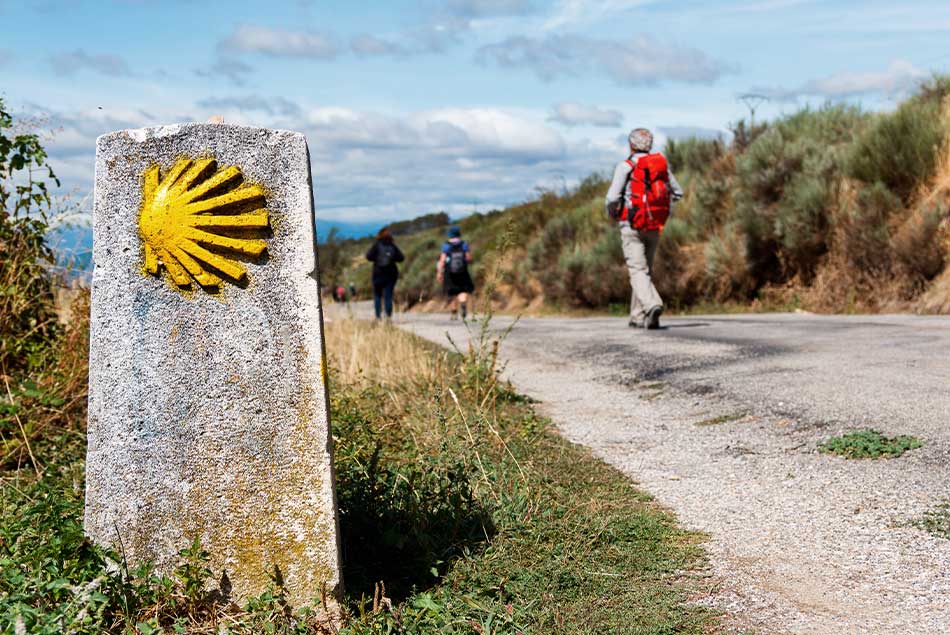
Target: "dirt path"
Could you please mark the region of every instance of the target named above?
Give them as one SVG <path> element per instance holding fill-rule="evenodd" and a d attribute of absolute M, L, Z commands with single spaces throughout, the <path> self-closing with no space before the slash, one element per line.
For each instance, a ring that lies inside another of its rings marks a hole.
<path fill-rule="evenodd" d="M 668 319 L 669 328 L 658 332 L 628 331 L 618 319 L 522 319 L 502 347 L 509 377 L 520 390 L 542 401 L 541 408 L 570 440 L 587 445 L 676 512 L 686 527 L 708 532 L 713 573 L 721 588 L 708 600 L 735 616 L 734 629 L 751 628 L 760 633 L 861 634 L 950 634 L 950 543 L 907 524 L 950 496 L 950 319 L 901 316 L 845 317 L 770 315 Z M 850 461 L 816 452 L 818 441 L 855 427 L 873 427 L 887 434 L 913 434 L 926 445 L 894 460 Z M 465 341 L 466 329 L 437 315 L 401 317 L 400 324 L 442 345 L 448 330 L 457 341 Z"/>

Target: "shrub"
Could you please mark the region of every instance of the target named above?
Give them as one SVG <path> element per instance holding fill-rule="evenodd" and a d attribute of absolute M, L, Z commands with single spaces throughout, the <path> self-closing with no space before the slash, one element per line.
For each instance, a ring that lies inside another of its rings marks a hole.
<path fill-rule="evenodd" d="M 893 236 L 892 241 L 895 255 L 911 274 L 930 280 L 943 270 L 946 256 L 941 242 L 934 239 L 948 213 L 947 209 L 935 204 L 922 209 L 916 208 L 897 229 Z"/>
<path fill-rule="evenodd" d="M 857 108 L 838 105 L 814 110 L 806 109 L 774 124 L 751 144 L 737 160 L 737 215 L 747 242 L 746 250 L 753 275 L 759 284 L 776 281 L 800 273 L 812 275 L 819 256 L 825 251 L 829 209 L 833 204 L 831 184 L 836 182 L 841 171 L 842 147 L 847 145 L 861 127 L 865 117 Z"/>
<path fill-rule="evenodd" d="M 46 154 L 36 134 L 13 134 L 13 117 L 5 110 L 4 103 L 0 98 L 0 251 L 3 255 L 0 259 L 0 375 L 21 371 L 34 362 L 49 342 L 56 325 L 52 287 L 45 267 L 53 261 L 53 254 L 45 240 L 51 201 L 47 185 L 60 183 L 46 162 Z"/>
<path fill-rule="evenodd" d="M 597 307 L 625 301 L 629 294 L 626 270 L 623 264 L 623 257 L 619 232 L 610 228 L 601 234 L 600 239 L 590 247 L 576 246 L 573 250 L 562 253 L 553 272 L 557 277 L 552 300 L 571 306 Z"/>
<path fill-rule="evenodd" d="M 869 184 L 880 182 L 896 193 L 905 203 L 909 201 L 917 186 L 928 178 L 933 172 L 939 148 L 947 134 L 947 125 L 941 114 L 944 99 L 950 94 L 950 78 L 938 77 L 924 86 L 919 94 L 900 105 L 894 112 L 878 115 L 872 125 L 863 132 L 849 151 L 847 165 L 848 174 Z"/>
<path fill-rule="evenodd" d="M 693 137 L 681 140 L 669 140 L 664 149 L 664 153 L 668 160 L 671 169 L 677 177 L 678 181 L 685 187 L 693 176 L 705 174 L 714 163 L 724 155 L 726 150 L 724 142 L 720 139 L 702 139 Z"/>

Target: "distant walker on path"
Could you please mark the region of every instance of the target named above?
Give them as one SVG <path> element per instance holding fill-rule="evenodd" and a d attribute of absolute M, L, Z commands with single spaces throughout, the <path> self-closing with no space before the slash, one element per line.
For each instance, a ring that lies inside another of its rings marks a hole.
<path fill-rule="evenodd" d="M 437 280 L 444 284 L 444 291 L 451 307 L 451 318 L 456 319 L 459 312 L 463 320 L 467 318 L 467 305 L 468 295 L 474 291 L 474 284 L 469 271 L 469 265 L 472 261 L 472 252 L 468 243 L 461 239 L 461 229 L 457 226 L 452 226 L 448 232 L 448 240 L 443 244 L 437 267 Z"/>
<path fill-rule="evenodd" d="M 630 156 L 617 164 L 606 198 L 606 210 L 609 217 L 618 223 L 626 265 L 628 269 L 631 287 L 630 315 L 628 325 L 633 328 L 657 329 L 663 308 L 662 300 L 652 281 L 653 263 L 661 232 L 670 215 L 673 201 L 682 199 L 682 190 L 670 170 L 665 156 L 661 153 L 651 153 L 654 135 L 646 128 L 636 128 L 629 135 Z"/>
<path fill-rule="evenodd" d="M 392 317 L 394 288 L 399 276 L 398 268 L 396 263 L 403 262 L 405 258 L 402 252 L 395 244 L 388 228 L 383 228 L 378 232 L 377 239 L 367 252 L 366 259 L 373 262 L 372 279 L 374 302 L 374 307 L 376 319 L 380 319 L 384 309 L 387 320 Z"/>

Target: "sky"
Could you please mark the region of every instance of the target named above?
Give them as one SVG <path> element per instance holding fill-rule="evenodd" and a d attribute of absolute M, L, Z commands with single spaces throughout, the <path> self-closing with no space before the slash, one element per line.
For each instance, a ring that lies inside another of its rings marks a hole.
<path fill-rule="evenodd" d="M 950 71 L 950 2 L 773 0 L 477 0 L 360 2 L 287 0 L 217 2 L 197 0 L 0 0 L 0 96 L 15 115 L 38 119 L 46 135 L 51 164 L 64 183 L 60 191 L 88 215 L 96 136 L 115 130 L 206 119 L 220 114 L 226 122 L 303 131 L 310 147 L 318 226 L 375 227 L 386 222 L 443 210 L 456 217 L 525 201 L 544 189 L 562 190 L 594 172 L 607 173 L 624 155 L 626 133 L 641 125 L 655 130 L 658 144 L 688 135 L 716 136 L 750 112 L 738 97 L 749 92 L 766 96 L 755 117 L 766 120 L 808 105 L 846 101 L 874 111 L 891 108 L 934 72 Z"/>

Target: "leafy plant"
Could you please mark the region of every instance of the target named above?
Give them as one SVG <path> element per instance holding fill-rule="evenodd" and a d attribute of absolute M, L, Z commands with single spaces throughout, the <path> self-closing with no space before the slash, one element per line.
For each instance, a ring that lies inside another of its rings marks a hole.
<path fill-rule="evenodd" d="M 44 266 L 53 261 L 53 253 L 45 241 L 51 203 L 49 185 L 60 183 L 47 162 L 47 156 L 37 134 L 13 132 L 13 119 L 0 97 L 0 253 L 4 254 L 0 260 L 0 375 L 16 373 L 35 363 L 52 336 L 56 326 L 51 284 Z"/>
<path fill-rule="evenodd" d="M 909 450 L 921 447 L 923 443 L 918 439 L 912 436 L 902 435 L 894 437 L 888 437 L 873 429 L 868 429 L 849 432 L 840 436 L 831 438 L 819 444 L 818 448 L 821 452 L 839 455 L 849 459 L 882 458 L 897 458 Z"/>
<path fill-rule="evenodd" d="M 923 517 L 913 523 L 913 525 L 936 536 L 950 540 L 950 502 L 945 502 L 926 512 Z"/>

